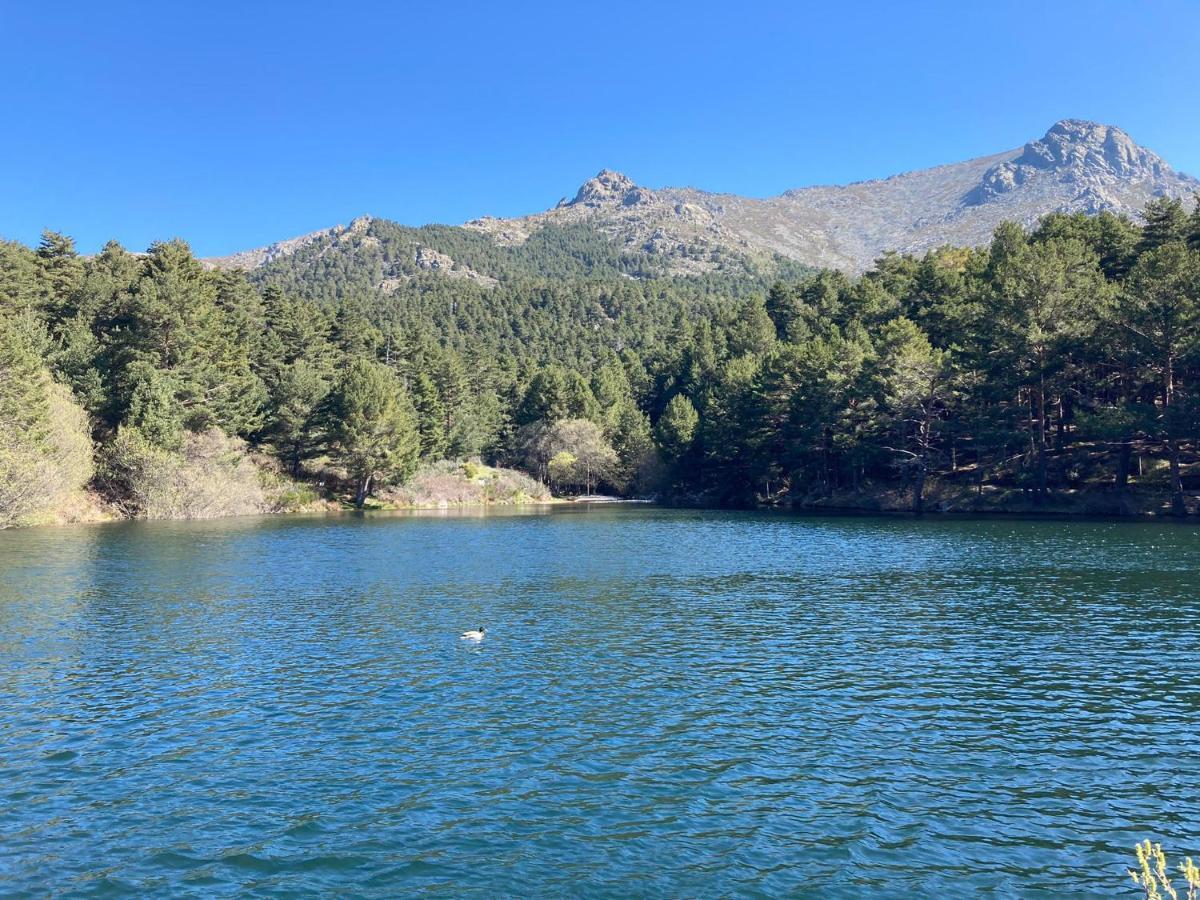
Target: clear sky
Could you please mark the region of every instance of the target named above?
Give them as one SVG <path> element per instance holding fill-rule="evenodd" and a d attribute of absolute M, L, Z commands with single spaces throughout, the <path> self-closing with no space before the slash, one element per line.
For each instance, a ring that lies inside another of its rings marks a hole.
<path fill-rule="evenodd" d="M 346 2 L 48 3 L 0 0 L 0 72 L 5 90 L 0 130 L 0 235 L 33 243 L 44 226 L 68 232 L 90 253 L 111 237 L 140 250 L 156 239 L 183 236 L 201 256 L 220 254 L 323 228 L 367 212 L 410 224 L 458 222 L 484 214 L 508 216 L 543 210 L 605 166 L 650 186 L 685 185 L 762 197 L 803 185 L 866 179 L 1005 150 L 1040 136 L 1057 118 L 1087 118 L 1118 124 L 1181 170 L 1200 175 L 1200 2 L 1194 0 L 975 2 L 603 2 Z"/>

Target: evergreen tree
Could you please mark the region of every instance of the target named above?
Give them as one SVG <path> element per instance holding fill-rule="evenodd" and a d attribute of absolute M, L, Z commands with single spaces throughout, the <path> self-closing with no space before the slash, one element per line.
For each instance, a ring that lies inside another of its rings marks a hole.
<path fill-rule="evenodd" d="M 1054 381 L 1070 342 L 1082 339 L 1094 330 L 1106 288 L 1095 255 L 1076 239 L 1056 239 L 1031 244 L 1023 241 L 1011 243 L 1006 239 L 993 245 L 993 284 L 996 295 L 991 327 L 999 350 L 1030 395 L 1036 470 L 1036 496 L 1040 499 L 1046 495 L 1048 483 L 1047 461 L 1048 395 L 1054 388 Z"/>
<path fill-rule="evenodd" d="M 881 338 L 880 378 L 883 390 L 891 450 L 902 455 L 906 466 L 912 473 L 912 508 L 917 514 L 923 511 L 926 479 L 937 448 L 938 434 L 937 427 L 954 395 L 954 375 L 949 353 L 932 348 L 927 338 L 914 323 L 902 318 L 891 321 L 884 329 Z"/>
<path fill-rule="evenodd" d="M 422 457 L 429 459 L 442 459 L 449 444 L 446 426 L 446 411 L 436 385 L 428 374 L 422 372 L 417 374 L 412 383 L 412 397 L 415 410 Z"/>
<path fill-rule="evenodd" d="M 266 433 L 288 465 L 293 477 L 300 477 L 303 462 L 317 455 L 325 440 L 321 418 L 322 405 L 330 389 L 330 383 L 324 371 L 317 365 L 303 358 L 299 358 L 281 368 L 274 382 L 269 405 L 270 411 Z"/>
<path fill-rule="evenodd" d="M 36 254 L 23 245 L 15 242 L 0 240 L 0 315 L 12 315 L 33 309 L 40 303 L 40 274 Z"/>
<path fill-rule="evenodd" d="M 1194 206 L 1192 213 L 1189 220 L 1188 233 L 1188 244 L 1191 249 L 1200 251 L 1200 192 L 1193 196 Z"/>
<path fill-rule="evenodd" d="M 184 428 L 184 412 L 178 400 L 178 386 L 173 376 L 149 366 L 139 366 L 139 374 L 132 392 L 125 425 L 135 429 L 154 446 L 168 450 L 177 450 L 182 444 Z"/>
<path fill-rule="evenodd" d="M 42 301 L 47 323 L 52 332 L 56 332 L 64 321 L 74 314 L 75 295 L 83 275 L 84 265 L 77 253 L 73 239 L 65 235 L 48 230 L 43 232 L 41 241 L 36 252 L 43 296 Z"/>
<path fill-rule="evenodd" d="M 695 407 L 685 395 L 677 394 L 669 402 L 655 427 L 655 436 L 658 443 L 670 457 L 677 458 L 684 456 L 691 447 L 696 435 L 699 417 Z"/>
<path fill-rule="evenodd" d="M 1118 321 L 1132 336 L 1142 352 L 1145 366 L 1152 372 L 1158 384 L 1164 434 L 1169 456 L 1173 512 L 1180 516 L 1186 512 L 1181 477 L 1178 440 L 1184 436 L 1192 436 L 1183 415 L 1188 406 L 1179 395 L 1179 364 L 1200 346 L 1200 255 L 1177 241 L 1164 244 L 1140 255 L 1118 300 Z"/>
<path fill-rule="evenodd" d="M 359 357 L 351 361 L 331 394 L 328 406 L 329 427 L 329 450 L 333 458 L 348 471 L 355 484 L 355 505 L 361 508 L 378 482 L 404 480 L 415 468 L 420 449 L 420 440 L 411 401 L 390 369 L 381 364 Z"/>
<path fill-rule="evenodd" d="M 1145 225 L 1142 230 L 1140 249 L 1142 253 L 1156 249 L 1169 243 L 1186 240 L 1189 232 L 1189 220 L 1182 201 L 1177 198 L 1161 197 L 1150 202 L 1144 210 Z"/>

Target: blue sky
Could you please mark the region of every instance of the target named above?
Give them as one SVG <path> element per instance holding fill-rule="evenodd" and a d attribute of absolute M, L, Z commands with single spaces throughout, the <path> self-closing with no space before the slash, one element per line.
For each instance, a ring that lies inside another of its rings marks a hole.
<path fill-rule="evenodd" d="M 1089 118 L 1119 124 L 1178 168 L 1200 176 L 1200 117 L 1196 94 L 1200 4 L 1192 0 L 1005 3 L 659 3 L 383 2 L 28 3 L 0 0 L 0 71 L 6 94 L 0 129 L 0 235 L 33 243 L 44 226 L 66 231 L 89 253 L 112 237 L 137 250 L 156 239 L 183 236 L 201 256 L 230 252 L 372 214 L 414 224 L 533 212 L 551 205 L 602 167 L 617 168 L 647 186 L 683 184 L 762 197 L 798 186 L 878 177 L 1020 146 L 1063 117 Z"/>

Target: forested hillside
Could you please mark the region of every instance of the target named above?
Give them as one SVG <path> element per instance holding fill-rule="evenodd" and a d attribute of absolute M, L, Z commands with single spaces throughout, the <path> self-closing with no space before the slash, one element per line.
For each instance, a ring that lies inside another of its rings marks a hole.
<path fill-rule="evenodd" d="M 283 496 L 303 490 L 344 491 L 357 502 L 405 481 L 422 462 L 470 458 L 518 466 L 563 492 L 604 490 L 707 503 L 870 505 L 890 496 L 921 510 L 927 495 L 946 506 L 1006 497 L 1049 506 L 1080 491 L 1108 511 L 1162 508 L 1185 514 L 1200 413 L 1200 213 L 1166 198 L 1149 206 L 1144 229 L 1115 215 L 1051 215 L 1031 233 L 1004 224 L 984 249 L 942 248 L 921 257 L 888 255 L 862 277 L 790 267 L 667 278 L 567 228 L 508 249 L 459 229 L 406 229 L 376 221 L 314 243 L 251 272 L 210 270 L 176 240 L 135 256 L 112 243 L 94 257 L 80 258 L 68 237 L 48 232 L 38 248 L 0 244 L 0 525 L 26 521 L 88 485 L 128 515 L 199 515 L 287 506 Z M 452 277 L 418 264 L 414 241 L 478 276 Z"/>

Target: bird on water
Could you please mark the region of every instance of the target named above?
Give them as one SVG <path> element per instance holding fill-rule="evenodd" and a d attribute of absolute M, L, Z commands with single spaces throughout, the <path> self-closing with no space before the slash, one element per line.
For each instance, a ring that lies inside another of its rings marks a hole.
<path fill-rule="evenodd" d="M 474 642 L 478 642 L 483 641 L 486 631 L 482 626 L 474 630 L 469 630 L 462 633 L 461 639 Z"/>

